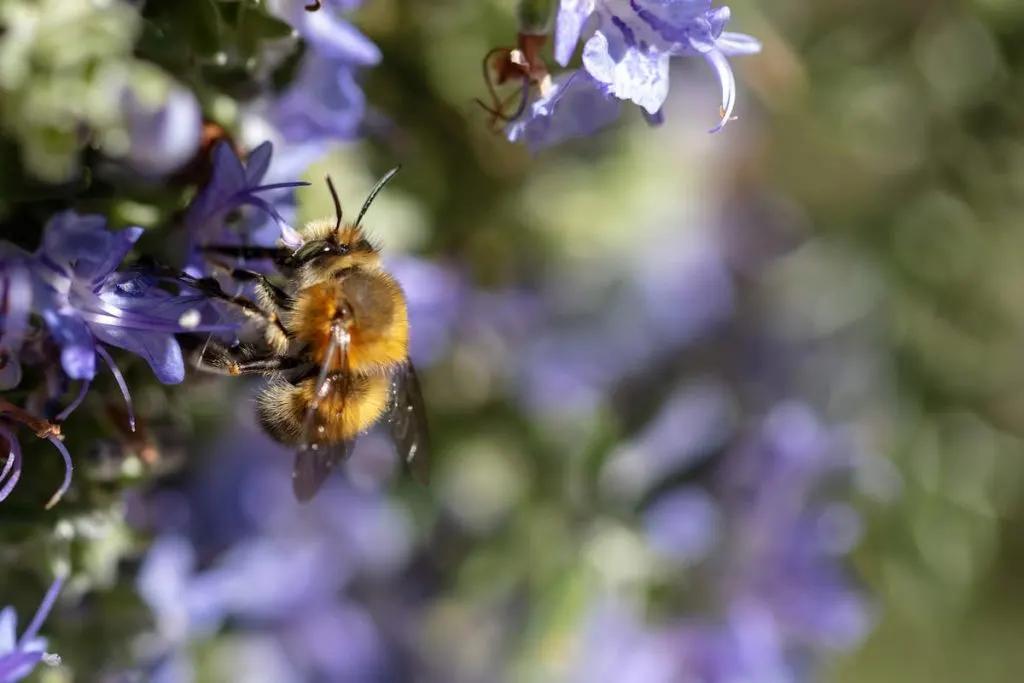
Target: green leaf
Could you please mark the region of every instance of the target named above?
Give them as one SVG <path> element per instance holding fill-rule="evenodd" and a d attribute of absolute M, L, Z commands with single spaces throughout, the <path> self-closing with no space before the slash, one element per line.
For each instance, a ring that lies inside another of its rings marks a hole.
<path fill-rule="evenodd" d="M 215 0 L 190 0 L 190 2 L 184 2 L 174 3 L 168 10 L 168 14 L 175 25 L 179 26 L 186 40 L 199 56 L 213 56 L 223 49 L 221 41 L 224 33 L 224 25 Z"/>
<path fill-rule="evenodd" d="M 293 31 L 292 27 L 286 23 L 268 14 L 261 9 L 251 9 L 241 14 L 237 27 L 237 46 L 240 53 L 246 59 L 257 56 L 261 53 L 263 41 L 277 40 L 291 36 Z"/>

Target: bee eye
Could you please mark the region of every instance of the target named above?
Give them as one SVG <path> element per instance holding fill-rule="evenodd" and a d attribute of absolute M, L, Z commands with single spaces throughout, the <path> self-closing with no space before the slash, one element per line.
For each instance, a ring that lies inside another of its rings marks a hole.
<path fill-rule="evenodd" d="M 316 259 L 321 256 L 331 253 L 339 253 L 339 246 L 324 240 L 315 240 L 305 244 L 296 251 L 293 258 L 298 265 L 306 264 Z"/>

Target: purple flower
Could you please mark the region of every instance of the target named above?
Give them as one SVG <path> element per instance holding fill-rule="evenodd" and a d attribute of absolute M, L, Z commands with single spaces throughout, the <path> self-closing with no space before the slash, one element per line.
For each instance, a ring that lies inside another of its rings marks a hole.
<path fill-rule="evenodd" d="M 266 636 L 266 645 L 288 654 L 289 660 L 308 678 L 345 681 L 378 680 L 374 673 L 386 663 L 383 640 L 366 609 L 343 594 L 356 578 L 375 581 L 394 576 L 407 562 L 411 541 L 410 521 L 381 495 L 356 492 L 340 478 L 332 479 L 310 507 L 296 507 L 290 489 L 290 451 L 265 439 L 251 422 L 240 425 L 213 447 L 219 457 L 209 460 L 188 510 L 198 536 L 194 541 L 175 533 L 161 535 L 145 559 L 136 587 L 155 615 L 156 629 L 145 657 L 158 674 L 170 676 L 170 671 L 189 672 L 188 643 L 215 635 L 228 617 L 239 634 L 256 633 Z M 196 553 L 208 558 L 197 571 Z"/>
<path fill-rule="evenodd" d="M 379 49 L 349 23 L 339 17 L 336 10 L 349 11 L 360 3 L 352 1 L 328 3 L 316 13 L 303 10 L 303 3 L 286 0 L 271 0 L 269 5 L 272 12 L 293 26 L 308 43 L 309 49 L 295 80 L 279 99 L 270 105 L 267 117 L 281 132 L 285 139 L 291 142 L 302 142 L 352 139 L 358 133 L 366 110 L 365 98 L 356 78 L 357 69 L 376 65 L 382 59 Z"/>
<path fill-rule="evenodd" d="M 450 346 L 458 314 L 467 295 L 467 284 L 459 274 L 443 265 L 408 256 L 394 256 L 385 258 L 386 265 L 401 285 L 407 297 L 410 322 L 410 354 L 414 362 L 423 365 L 430 365 Z"/>
<path fill-rule="evenodd" d="M 175 87 L 160 104 L 144 102 L 129 88 L 122 93 L 122 106 L 125 116 L 129 141 L 129 147 L 125 160 L 133 169 L 150 176 L 162 176 L 176 171 L 192 159 L 202 143 L 203 127 L 202 116 L 197 98 L 187 89 Z"/>
<path fill-rule="evenodd" d="M 190 244 L 186 272 L 197 276 L 205 274 L 205 263 L 199 249 L 203 245 L 214 243 L 230 244 L 239 242 L 238 232 L 229 229 L 227 220 L 230 213 L 244 205 L 254 206 L 271 217 L 282 231 L 288 228 L 286 222 L 277 209 L 267 200 L 259 195 L 265 192 L 308 185 L 306 182 L 282 182 L 260 185 L 270 165 L 273 148 L 269 141 L 252 150 L 244 166 L 231 145 L 221 141 L 214 150 L 214 168 L 209 182 L 196 196 L 190 206 L 185 218 Z"/>
<path fill-rule="evenodd" d="M 46 653 L 47 639 L 38 636 L 38 632 L 52 607 L 63 585 L 63 578 L 58 577 L 51 585 L 31 622 L 19 639 L 16 634 L 17 616 L 12 606 L 0 610 L 0 683 L 11 683 L 21 680 L 30 674 L 40 661 L 50 665 L 60 664 L 59 656 Z"/>
<path fill-rule="evenodd" d="M 304 61 L 294 82 L 269 109 L 268 118 L 289 142 L 299 143 L 320 140 L 346 140 L 357 137 L 366 109 L 365 97 L 352 69 L 346 64 L 329 59 L 313 56 Z"/>
<path fill-rule="evenodd" d="M 19 258 L 6 261 L 0 260 L 0 390 L 11 389 L 20 383 L 22 371 L 18 355 L 28 329 L 32 298 L 32 285 L 29 269 Z"/>
<path fill-rule="evenodd" d="M 556 145 L 569 139 L 590 136 L 613 122 L 621 113 L 621 104 L 605 85 L 597 81 L 587 71 L 576 70 L 557 75 L 553 81 L 550 91 L 534 98 L 522 116 L 510 122 L 506 128 L 506 135 L 511 142 L 524 141 L 532 153 L 536 153 L 541 148 Z"/>
<path fill-rule="evenodd" d="M 326 2 L 321 10 L 316 12 L 306 12 L 303 7 L 304 3 L 287 0 L 268 0 L 267 5 L 271 12 L 294 27 L 316 52 L 319 58 L 346 63 L 355 66 L 373 66 L 380 62 L 381 56 L 379 49 L 368 39 L 349 23 L 338 16 L 337 11 L 351 11 L 357 8 L 362 2 L 354 0 L 337 0 L 333 2 Z"/>
<path fill-rule="evenodd" d="M 144 230 L 135 226 L 115 232 L 108 231 L 105 217 L 65 211 L 54 216 L 45 227 L 42 245 L 28 261 L 33 278 L 33 310 L 43 318 L 51 335 L 61 348 L 61 365 L 69 378 L 90 381 L 95 376 L 97 355 L 110 364 L 109 356 L 101 344 L 110 344 L 144 358 L 160 381 L 168 384 L 183 381 L 184 367 L 181 351 L 173 334 L 217 327 L 207 321 L 216 312 L 199 296 L 177 296 L 155 285 L 156 281 L 141 271 L 115 272 Z"/>
<path fill-rule="evenodd" d="M 727 7 L 711 9 L 710 0 L 562 0 L 556 23 L 555 58 L 563 65 L 568 64 L 578 40 L 584 39 L 583 65 L 595 80 L 605 85 L 607 92 L 620 99 L 629 100 L 641 107 L 649 117 L 659 118 L 669 90 L 669 63 L 672 56 L 701 56 L 714 68 L 722 87 L 721 122 L 712 132 L 719 130 L 730 120 L 736 93 L 735 80 L 726 56 L 758 53 L 761 48 L 760 42 L 750 36 L 723 31 L 731 13 Z"/>

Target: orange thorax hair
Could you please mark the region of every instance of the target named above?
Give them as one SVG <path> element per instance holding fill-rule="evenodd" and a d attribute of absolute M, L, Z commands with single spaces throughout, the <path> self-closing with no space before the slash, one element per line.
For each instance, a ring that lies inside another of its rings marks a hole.
<path fill-rule="evenodd" d="M 288 322 L 296 340 L 307 347 L 311 359 L 318 364 L 323 364 L 332 336 L 332 327 L 340 320 L 349 333 L 348 368 L 355 373 L 371 373 L 386 370 L 407 360 L 409 326 L 405 296 L 396 280 L 385 271 L 355 269 L 338 277 L 319 281 L 300 291 Z M 330 360 L 329 372 L 342 370 L 339 353 Z"/>

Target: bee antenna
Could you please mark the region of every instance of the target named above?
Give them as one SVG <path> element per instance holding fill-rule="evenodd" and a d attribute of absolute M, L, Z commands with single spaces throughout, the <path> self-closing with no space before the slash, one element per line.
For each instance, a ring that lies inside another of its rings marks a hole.
<path fill-rule="evenodd" d="M 336 223 L 335 230 L 340 229 L 342 221 L 343 212 L 340 200 L 335 187 L 330 176 L 326 174 L 325 179 L 327 184 L 334 204 L 336 217 Z"/>
<path fill-rule="evenodd" d="M 401 168 L 400 164 L 387 172 L 376 184 L 370 192 L 359 213 L 354 227 L 359 227 L 361 220 L 377 195 L 384 187 L 397 173 Z"/>

